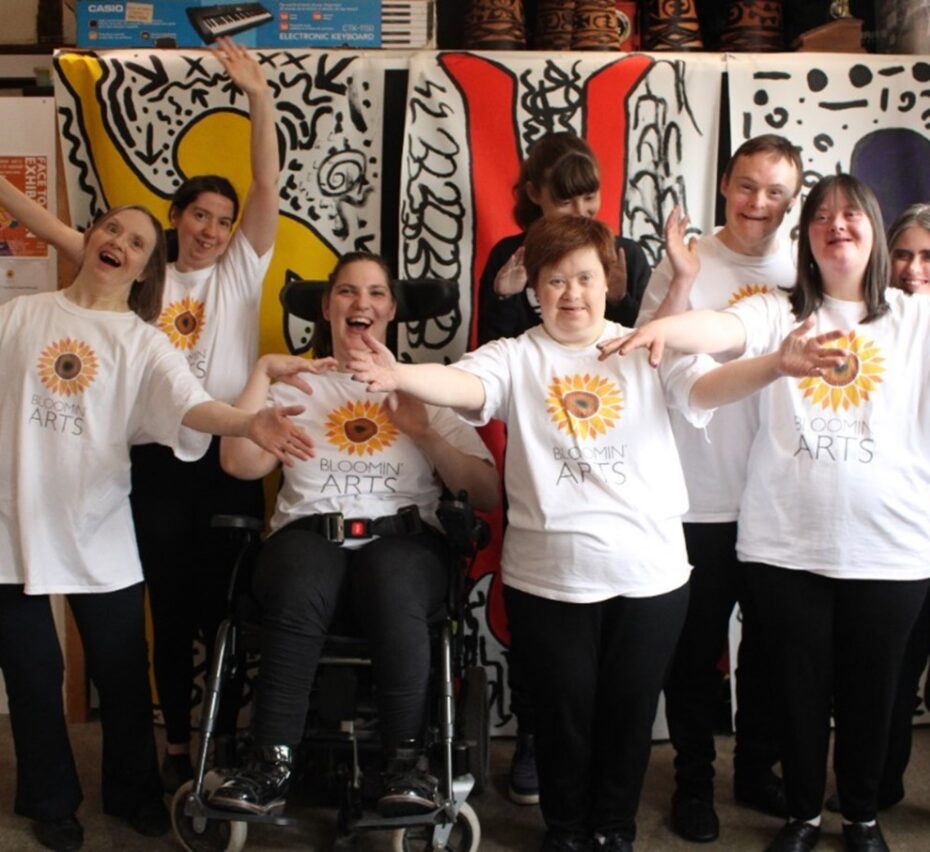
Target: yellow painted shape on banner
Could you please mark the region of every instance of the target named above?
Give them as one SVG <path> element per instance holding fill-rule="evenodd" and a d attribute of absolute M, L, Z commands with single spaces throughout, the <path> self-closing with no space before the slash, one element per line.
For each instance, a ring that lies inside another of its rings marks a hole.
<path fill-rule="evenodd" d="M 177 161 L 181 177 L 185 179 L 196 175 L 217 174 L 226 177 L 233 185 L 243 202 L 251 181 L 250 146 L 250 121 L 244 114 L 227 111 L 214 111 L 197 120 L 186 128 L 178 142 Z"/>

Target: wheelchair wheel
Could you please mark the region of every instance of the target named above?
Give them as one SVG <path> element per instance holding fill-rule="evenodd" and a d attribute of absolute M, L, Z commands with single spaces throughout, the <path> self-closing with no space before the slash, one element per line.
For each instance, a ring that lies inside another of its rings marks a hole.
<path fill-rule="evenodd" d="M 480 794 L 485 789 L 489 775 L 490 752 L 489 745 L 489 715 L 487 673 L 483 667 L 475 666 L 466 669 L 463 680 L 463 694 L 460 708 L 461 728 L 461 736 L 470 743 L 467 753 L 467 769 L 474 779 L 473 794 Z"/>
<path fill-rule="evenodd" d="M 239 852 L 244 848 L 247 837 L 247 824 L 241 821 L 221 820 L 191 817 L 184 813 L 185 800 L 193 788 L 193 781 L 188 781 L 178 789 L 172 801 L 171 818 L 175 835 L 183 847 L 188 852 Z M 211 771 L 205 776 L 204 793 L 209 794 L 219 785 L 221 778 Z"/>
<path fill-rule="evenodd" d="M 471 807 L 466 801 L 459 812 L 448 843 L 441 848 L 447 852 L 477 852 L 481 838 L 480 821 Z M 436 848 L 433 843 L 433 826 L 417 826 L 394 831 L 392 839 L 392 852 L 427 852 Z"/>

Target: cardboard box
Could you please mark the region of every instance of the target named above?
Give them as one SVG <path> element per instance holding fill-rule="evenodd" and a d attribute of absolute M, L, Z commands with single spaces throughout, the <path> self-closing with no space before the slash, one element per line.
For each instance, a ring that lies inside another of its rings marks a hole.
<path fill-rule="evenodd" d="M 221 35 L 230 35 L 247 47 L 312 48 L 345 47 L 359 49 L 386 47 L 410 49 L 435 47 L 435 0 L 269 0 L 221 4 L 197 0 L 131 0 L 95 2 L 79 0 L 77 7 L 77 47 L 107 49 L 142 47 L 202 47 Z"/>

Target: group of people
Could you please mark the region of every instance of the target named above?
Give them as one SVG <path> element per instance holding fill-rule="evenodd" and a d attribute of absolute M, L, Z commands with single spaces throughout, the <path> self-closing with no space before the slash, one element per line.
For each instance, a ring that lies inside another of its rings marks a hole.
<path fill-rule="evenodd" d="M 571 133 L 550 134 L 532 146 L 515 186 L 517 234 L 494 248 L 479 287 L 478 348 L 452 365 L 398 363 L 385 343 L 398 305 L 389 267 L 375 254 L 342 256 L 329 277 L 310 359 L 257 352 L 257 305 L 276 236 L 279 162 L 272 98 L 259 66 L 244 48 L 222 38 L 214 55 L 250 101 L 252 182 L 244 204 L 223 177 L 192 177 L 177 190 L 169 210 L 177 257 L 168 262 L 162 225 L 143 207 L 115 208 L 79 234 L 0 178 L 0 206 L 79 265 L 69 288 L 0 305 L 0 349 L 9 379 L 0 412 L 0 664 L 7 686 L 17 763 L 16 812 L 31 819 L 38 842 L 61 852 L 81 848 L 80 791 L 61 706 L 63 666 L 48 595 L 67 594 L 101 701 L 103 809 L 152 837 L 169 829 L 162 795 L 190 779 L 191 645 L 200 631 L 209 652 L 225 599 L 227 557 L 208 525 L 213 513 L 263 514 L 261 479 L 280 465 L 284 476 L 252 580 L 262 615 L 261 657 L 250 761 L 211 794 L 211 804 L 238 813 L 276 814 L 286 802 L 323 640 L 336 618 L 352 615 L 371 640 L 384 755 L 383 815 L 414 815 L 437 807 L 437 786 L 424 755 L 430 620 L 446 599 L 448 551 L 435 514 L 442 489 L 467 490 L 476 509 L 492 510 L 500 500 L 497 471 L 475 428 L 497 418 L 507 429 L 503 495 L 508 507 L 501 568 L 512 637 L 511 680 L 519 732 L 510 795 L 542 807 L 545 852 L 632 849 L 658 698 L 663 687 L 676 762 L 671 827 L 686 840 L 710 842 L 721 832 L 714 806 L 714 740 L 719 664 L 733 607 L 742 609 L 734 783 L 736 800 L 786 820 L 768 849 L 795 852 L 815 848 L 824 804 L 831 713 L 836 722 L 836 798 L 848 850 L 887 850 L 875 814 L 902 799 L 914 697 L 930 643 L 930 537 L 921 510 L 930 480 L 925 428 L 930 294 L 930 206 L 906 210 L 885 236 L 878 205 L 869 189 L 850 175 L 829 176 L 811 188 L 802 208 L 797 256 L 779 228 L 801 191 L 802 162 L 790 141 L 772 134 L 748 140 L 732 156 L 721 179 L 726 224 L 688 243 L 688 220 L 677 207 L 667 219 L 665 257 L 651 274 L 642 248 L 599 223 L 599 169 L 590 147 Z M 146 585 L 153 615 L 155 680 L 166 723 L 166 753 L 159 769 L 153 732 L 143 609 Z M 236 702 L 226 701 L 225 732 L 234 732 Z"/>

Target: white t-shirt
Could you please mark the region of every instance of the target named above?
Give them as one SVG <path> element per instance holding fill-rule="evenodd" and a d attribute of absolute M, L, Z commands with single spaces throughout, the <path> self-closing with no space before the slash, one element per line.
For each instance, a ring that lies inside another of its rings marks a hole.
<path fill-rule="evenodd" d="M 162 334 L 132 313 L 81 309 L 60 292 L 20 297 L 0 306 L 0 356 L 7 377 L 0 403 L 0 582 L 24 585 L 27 594 L 110 592 L 142 581 L 129 501 L 130 483 L 129 444 L 157 442 L 171 446 L 178 458 L 193 460 L 203 455 L 211 438 L 181 426 L 183 416 L 192 406 L 210 399 Z"/>
<path fill-rule="evenodd" d="M 680 454 L 689 496 L 689 510 L 684 517 L 685 522 L 706 523 L 737 520 L 739 503 L 745 482 L 747 457 L 758 423 L 758 403 L 754 396 L 741 401 L 721 407 L 703 432 L 693 429 L 678 412 L 671 412 L 671 423 Z M 689 309 L 721 310 L 756 292 L 766 292 L 793 285 L 797 276 L 792 248 L 786 240 L 775 254 L 764 257 L 747 256 L 732 251 L 716 235 L 705 235 L 697 241 L 697 254 L 702 266 L 689 295 Z M 641 325 L 653 317 L 667 293 L 673 273 L 670 260 L 666 256 L 654 270 L 643 298 L 637 323 Z"/>
<path fill-rule="evenodd" d="M 258 351 L 258 319 L 263 280 L 272 259 L 273 249 L 259 257 L 240 229 L 234 233 L 227 249 L 216 263 L 204 269 L 180 273 L 174 263 L 168 266 L 161 314 L 155 323 L 167 336 L 172 345 L 184 354 L 193 373 L 213 398 L 233 404 L 242 389 L 256 360 Z"/>
<path fill-rule="evenodd" d="M 443 486 L 429 460 L 407 435 L 394 426 L 386 410 L 386 393 L 369 393 L 365 386 L 344 373 L 328 373 L 310 378 L 314 393 L 310 396 L 286 383 L 272 386 L 269 402 L 278 405 L 306 405 L 306 411 L 292 419 L 310 434 L 314 442 L 316 456 L 283 469 L 284 477 L 270 526 L 273 531 L 298 518 L 314 514 L 340 512 L 346 517 L 374 518 L 396 514 L 401 507 L 417 504 L 422 520 L 439 527 L 436 511 Z M 450 410 L 426 406 L 430 424 L 443 439 L 463 453 L 493 462 L 493 457 L 474 429 L 461 422 Z M 358 547 L 371 539 L 346 539 L 344 547 Z"/>
<path fill-rule="evenodd" d="M 465 356 L 453 366 L 478 376 L 484 385 L 487 400 L 482 411 L 461 414 L 479 425 L 497 417 L 509 425 L 504 476 L 509 504 L 502 562 L 503 581 L 514 588 L 545 598 L 575 603 L 598 602 L 615 596 L 646 597 L 670 591 L 686 583 L 690 571 L 679 518 L 688 507 L 685 486 L 668 418 L 667 405 L 679 408 L 699 427 L 709 420 L 711 413 L 690 409 L 688 399 L 692 382 L 714 364 L 712 359 L 689 357 L 652 369 L 643 350 L 599 362 L 596 346 L 576 350 L 559 344 L 539 325 L 517 338 L 496 340 Z M 607 322 L 601 340 L 611 339 L 627 332 L 620 324 Z"/>
<path fill-rule="evenodd" d="M 765 387 L 760 394 L 760 427 L 750 453 L 747 484 L 741 505 L 737 551 L 740 559 L 847 579 L 909 580 L 930 577 L 930 524 L 926 518 L 930 499 L 930 300 L 889 289 L 890 311 L 872 323 L 860 324 L 864 305 L 827 298 L 816 316 L 814 334 L 840 329 L 845 337 L 828 344 L 852 353 L 845 367 L 822 377 L 782 378 Z M 748 357 L 773 351 L 797 324 L 783 293 L 747 298 L 729 310 L 745 324 Z"/>

